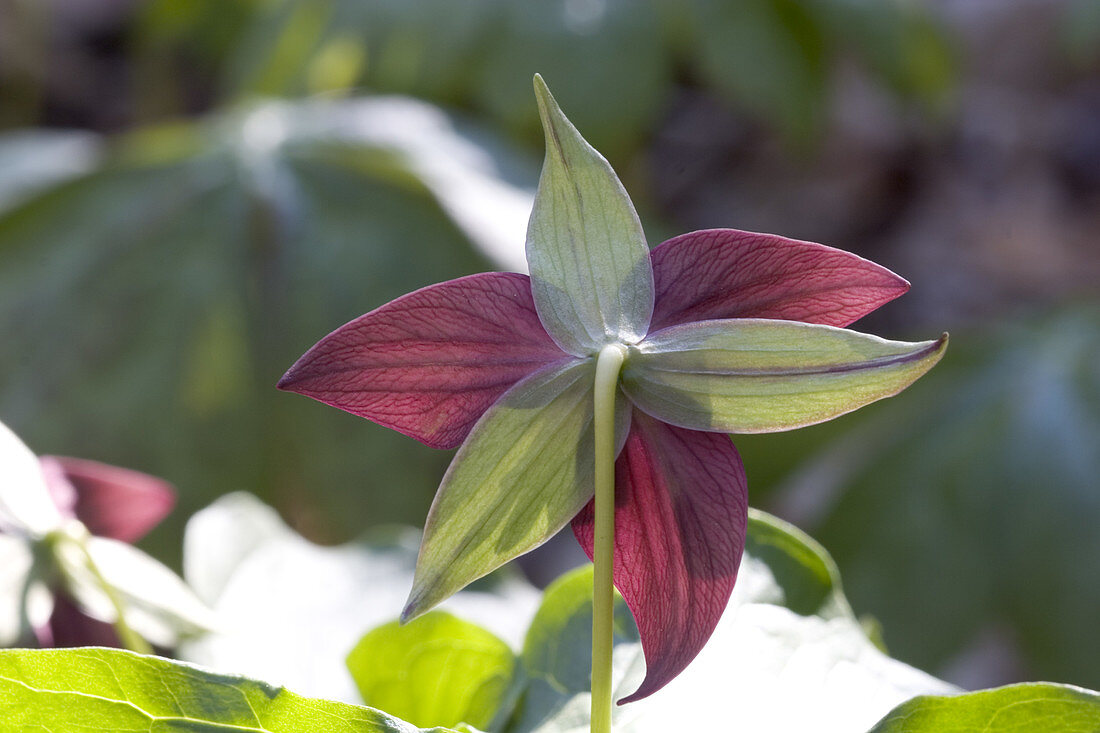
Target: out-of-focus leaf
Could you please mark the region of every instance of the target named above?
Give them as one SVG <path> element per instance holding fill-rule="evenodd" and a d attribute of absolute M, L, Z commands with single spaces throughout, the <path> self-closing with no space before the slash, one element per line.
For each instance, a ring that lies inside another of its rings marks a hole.
<path fill-rule="evenodd" d="M 1046 733 L 1094 733 L 1100 729 L 1100 693 L 1072 686 L 1047 683 L 1025 683 L 1000 688 L 947 697 L 921 696 L 898 706 L 873 728 L 869 733 L 967 733 L 980 730 L 984 733 L 1017 733 L 1022 730 Z"/>
<path fill-rule="evenodd" d="M 1074 0 L 1064 9 L 1063 24 L 1063 37 L 1068 52 L 1072 58 L 1084 67 L 1095 62 L 1100 55 L 1100 6 L 1090 0 Z"/>
<path fill-rule="evenodd" d="M 739 0 L 735 2 L 720 0 L 692 0 L 688 7 L 692 39 L 689 52 L 706 81 L 740 105 L 774 123 L 791 138 L 803 143 L 808 142 L 823 122 L 829 61 L 825 33 L 809 4 L 795 0 Z"/>
<path fill-rule="evenodd" d="M 22 130 L 0 134 L 0 212 L 15 205 L 39 190 L 86 173 L 92 169 L 100 157 L 102 143 L 96 135 L 84 131 Z"/>
<path fill-rule="evenodd" d="M 155 729 L 165 731 L 250 730 L 274 733 L 303 733 L 339 730 L 351 733 L 413 733 L 419 729 L 377 710 L 324 700 L 304 698 L 289 691 L 245 678 L 218 674 L 179 662 L 112 649 L 87 648 L 63 650 L 0 650 L 0 720 L 13 729 L 110 731 Z"/>
<path fill-rule="evenodd" d="M 538 118 L 529 103 L 530 78 L 536 73 L 543 74 L 573 121 L 593 145 L 611 160 L 618 160 L 637 145 L 642 135 L 655 121 L 672 74 L 655 2 L 624 0 L 582 0 L 570 2 L 529 3 L 522 0 L 502 0 L 502 18 L 486 44 L 477 79 L 478 98 L 491 115 L 512 129 L 534 138 L 539 130 Z"/>
<path fill-rule="evenodd" d="M 8 357 L 0 365 L 0 414 L 41 448 L 147 469 L 180 485 L 182 515 L 209 497 L 248 485 L 286 497 L 311 486 L 319 504 L 338 503 L 336 535 L 361 526 L 361 514 L 418 522 L 447 460 L 387 431 L 276 392 L 272 387 L 294 358 L 333 327 L 419 286 L 487 269 L 475 239 L 510 264 L 522 260 L 523 233 L 530 202 L 528 191 L 512 182 L 523 165 L 456 128 L 438 109 L 408 100 L 377 100 L 261 105 L 220 115 L 191 126 L 174 125 L 124 138 L 112 163 L 78 179 L 55 186 L 0 214 L 0 328 Z M 466 211 L 459 224 L 445 212 Z M 406 491 L 393 492 L 398 476 Z"/>
<path fill-rule="evenodd" d="M 955 52 L 946 28 L 935 19 L 930 9 L 921 4 L 889 0 L 877 2 L 854 2 L 839 0 L 816 5 L 819 20 L 841 44 L 857 57 L 889 88 L 901 97 L 914 99 L 933 111 L 941 111 L 953 88 L 957 73 Z"/>
<path fill-rule="evenodd" d="M 283 524 L 270 508 L 246 493 L 225 496 L 190 519 L 185 538 L 187 578 L 219 614 L 219 631 L 185 644 L 180 651 L 183 659 L 293 687 L 305 693 L 359 703 L 360 696 L 347 672 L 345 657 L 367 630 L 398 617 L 412 579 L 417 550 L 417 535 L 412 530 L 392 533 L 375 532 L 361 541 L 328 548 L 309 543 Z M 518 579 L 502 579 L 494 584 L 459 593 L 442 605 L 443 610 L 484 626 L 516 648 L 520 644 L 539 597 L 536 590 Z"/>
<path fill-rule="evenodd" d="M 432 612 L 405 625 L 393 621 L 368 632 L 348 655 L 347 665 L 366 704 L 422 726 L 435 725 L 454 726 L 463 721 L 485 729 L 497 715 L 513 682 L 517 661 L 509 646 L 484 628 L 442 612 Z"/>
<path fill-rule="evenodd" d="M 1004 330 L 995 338 L 956 338 L 963 347 L 941 368 L 882 411 L 873 410 L 841 427 L 849 431 L 801 468 L 778 493 L 779 502 L 831 550 L 844 573 L 848 594 L 858 612 L 869 612 L 882 621 L 887 645 L 898 657 L 929 668 L 944 664 L 984 632 L 1005 629 L 1029 677 L 1064 679 L 1091 687 L 1100 686 L 1100 639 L 1095 632 L 1100 586 L 1082 571 L 1082 558 L 1100 558 L 1100 493 L 1095 490 L 1100 467 L 1100 314 L 1095 306 L 1085 306 Z M 1051 621 L 1051 608 L 1057 608 L 1057 623 Z"/>
<path fill-rule="evenodd" d="M 459 4 L 440 0 L 308 0 L 270 3 L 256 14 L 228 69 L 228 87 L 234 92 L 294 95 L 339 87 L 354 82 L 374 90 L 422 96 L 441 103 L 481 108 L 508 129 L 534 139 L 539 129 L 537 113 L 530 104 L 530 79 L 536 72 L 562 84 L 561 99 L 596 146 L 613 159 L 632 151 L 656 117 L 671 75 L 655 3 L 623 0 L 587 0 L 565 3 L 530 3 L 523 0 L 468 0 Z"/>

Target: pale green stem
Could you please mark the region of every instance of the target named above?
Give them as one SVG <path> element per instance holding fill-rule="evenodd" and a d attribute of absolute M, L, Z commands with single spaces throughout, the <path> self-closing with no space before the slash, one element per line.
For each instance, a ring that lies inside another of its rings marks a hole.
<path fill-rule="evenodd" d="M 85 556 L 87 566 L 109 599 L 115 610 L 116 617 L 113 626 L 123 646 L 131 651 L 141 654 L 151 654 L 153 651 L 150 645 L 128 625 L 125 619 L 125 607 L 116 589 L 108 582 L 95 562 L 85 543 L 81 542 L 80 546 Z"/>
<path fill-rule="evenodd" d="M 114 587 L 105 577 L 95 561 L 87 546 L 88 533 L 85 527 L 78 522 L 73 522 L 71 525 L 47 536 L 46 540 L 49 544 L 72 543 L 80 549 L 86 566 L 108 598 L 115 611 L 113 626 L 120 641 L 125 648 L 140 654 L 151 654 L 153 650 L 149 644 L 128 625 L 125 619 L 125 605 Z M 54 553 L 58 552 L 61 548 L 55 548 Z"/>
<path fill-rule="evenodd" d="M 594 397 L 595 487 L 593 560 L 594 564 L 591 705 L 591 733 L 611 733 L 612 687 L 613 613 L 614 603 L 613 568 L 615 495 L 614 487 L 615 435 L 615 403 L 619 374 L 627 351 L 620 344 L 609 344 L 601 350 L 597 358 Z"/>

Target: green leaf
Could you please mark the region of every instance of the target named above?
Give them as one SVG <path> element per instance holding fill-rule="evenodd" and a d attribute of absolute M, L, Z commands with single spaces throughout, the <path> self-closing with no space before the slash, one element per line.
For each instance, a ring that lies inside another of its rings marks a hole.
<path fill-rule="evenodd" d="M 562 112 L 539 75 L 534 83 L 546 139 L 546 156 L 528 228 L 526 248 L 536 309 L 547 331 L 564 350 L 578 356 L 591 355 L 610 342 L 635 343 L 648 331 L 654 300 L 654 284 L 646 240 L 632 203 L 608 162 L 586 142 Z"/>
<path fill-rule="evenodd" d="M 8 730 L 110 731 L 131 730 L 183 731 L 263 731 L 271 733 L 303 733 L 339 731 L 350 733 L 412 733 L 419 729 L 376 710 L 335 702 L 301 697 L 289 691 L 246 678 L 218 674 L 170 660 L 113 649 L 87 648 L 59 650 L 0 650 L 0 719 Z"/>
<path fill-rule="evenodd" d="M 692 35 L 690 46 L 686 50 L 705 81 L 741 105 L 765 118 L 793 140 L 803 143 L 811 141 L 825 120 L 826 97 L 829 63 L 828 42 L 812 11 L 813 4 L 790 0 L 743 0 L 733 3 L 722 0 L 692 0 L 686 7 Z"/>
<path fill-rule="evenodd" d="M 751 560 L 764 563 L 773 575 L 776 583 L 782 591 L 782 604 L 799 614 L 806 615 L 816 614 L 825 617 L 852 614 L 841 588 L 839 573 L 835 563 L 822 546 L 795 526 L 762 511 L 750 508 L 745 551 Z"/>
<path fill-rule="evenodd" d="M 435 725 L 454 726 L 463 721 L 483 729 L 490 724 L 504 703 L 515 676 L 517 659 L 507 644 L 481 627 L 437 610 L 402 626 L 396 621 L 380 626 L 365 635 L 348 656 L 347 664 L 366 703 L 421 726 Z"/>
<path fill-rule="evenodd" d="M 975 730 L 984 733 L 1018 733 L 1022 731 L 1049 733 L 1096 733 L 1100 728 L 1100 693 L 1073 686 L 1048 683 L 1026 683 L 948 697 L 921 696 L 898 706 L 873 728 L 869 733 L 968 733 Z"/>
<path fill-rule="evenodd" d="M 889 341 L 843 329 L 788 321 L 753 319 L 730 319 L 694 323 L 663 329 L 629 351 L 623 373 L 623 389 L 638 407 L 661 420 L 690 429 L 739 433 L 771 432 L 796 428 L 828 420 L 900 391 L 940 361 L 948 339 L 916 343 Z"/>
<path fill-rule="evenodd" d="M 428 515 L 413 587 L 404 615 L 407 620 L 423 613 L 469 583 L 546 541 L 568 523 L 593 496 L 592 396 L 595 361 L 589 360 L 552 365 L 516 384 L 483 415 L 457 453 L 442 482 Z M 628 408 L 622 399 L 617 432 L 624 435 Z"/>
<path fill-rule="evenodd" d="M 528 685 L 519 706 L 519 712 L 507 730 L 511 733 L 544 732 L 587 728 L 590 705 L 592 607 L 593 570 L 590 564 L 562 576 L 549 586 L 528 631 L 521 658 Z M 644 675 L 644 658 L 633 618 L 621 597 L 616 594 L 614 612 L 614 699 L 624 697 L 636 688 Z M 633 706 L 615 707 L 616 730 L 623 730 L 623 718 L 630 719 Z"/>
<path fill-rule="evenodd" d="M 613 0 L 585 3 L 533 3 L 522 0 L 495 0 L 500 15 L 481 44 L 473 101 L 506 127 L 533 139 L 539 130 L 539 117 L 529 102 L 531 76 L 537 72 L 557 84 L 557 96 L 588 140 L 611 161 L 626 160 L 647 138 L 671 95 L 672 59 L 666 44 L 667 32 L 661 17 L 660 3 Z"/>

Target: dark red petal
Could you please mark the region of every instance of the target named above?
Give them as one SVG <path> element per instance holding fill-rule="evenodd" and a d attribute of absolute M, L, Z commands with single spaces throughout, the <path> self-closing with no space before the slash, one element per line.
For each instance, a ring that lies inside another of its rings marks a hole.
<path fill-rule="evenodd" d="M 745 542 L 747 519 L 747 486 L 741 459 L 727 435 L 684 430 L 660 422 L 636 410 L 625 446 L 616 463 L 616 493 L 614 581 L 637 622 L 647 666 L 646 676 L 638 691 L 618 702 L 632 702 L 654 693 L 679 674 L 702 649 L 718 622 L 732 592 Z M 588 556 L 592 558 L 593 508 L 591 501 L 572 522 L 574 533 Z"/>
<path fill-rule="evenodd" d="M 72 506 L 72 512 L 93 534 L 132 543 L 145 535 L 169 513 L 175 504 L 175 492 L 170 484 L 158 478 L 139 472 L 87 460 L 53 456 L 45 456 L 41 458 L 48 480 L 59 470 L 75 492 L 75 502 Z M 51 494 L 55 491 L 51 480 Z"/>
<path fill-rule="evenodd" d="M 39 635 L 40 645 L 44 647 L 66 648 L 92 646 L 121 647 L 118 636 L 111 624 L 87 616 L 65 596 L 60 594 L 55 596 L 53 612 L 50 618 L 46 633 Z"/>
<path fill-rule="evenodd" d="M 652 251 L 656 296 L 651 332 L 668 326 L 701 320 L 735 318 L 764 318 L 799 321 L 841 327 L 846 326 L 908 290 L 909 283 L 887 269 L 848 252 L 814 243 L 729 229 L 715 229 L 687 233 L 664 242 Z"/>
<path fill-rule="evenodd" d="M 296 392 L 371 420 L 440 449 L 459 445 L 485 410 L 512 385 L 545 364 L 567 357 L 547 335 L 536 314 L 528 276 L 511 273 L 484 273 L 429 286 L 397 299 L 333 331 L 302 356 L 279 382 L 280 389 Z"/>

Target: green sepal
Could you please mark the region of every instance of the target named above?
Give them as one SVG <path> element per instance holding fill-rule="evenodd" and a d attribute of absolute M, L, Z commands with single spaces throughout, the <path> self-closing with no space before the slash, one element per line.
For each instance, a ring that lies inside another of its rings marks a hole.
<path fill-rule="evenodd" d="M 412 587 L 402 618 L 406 621 L 423 613 L 478 578 L 546 541 L 564 527 L 593 496 L 593 411 L 594 359 L 553 364 L 518 383 L 501 397 L 479 420 L 449 466 L 428 515 Z M 624 436 L 629 422 L 629 405 L 622 399 L 617 401 L 616 435 Z"/>
<path fill-rule="evenodd" d="M 637 407 L 664 422 L 694 430 L 736 433 L 754 433 L 784 431 L 825 421 L 901 391 L 938 362 L 947 346 L 947 334 L 935 341 L 913 343 L 893 341 L 830 326 L 766 319 L 729 319 L 697 322 L 660 330 L 629 351 L 623 373 L 623 390 Z"/>
<path fill-rule="evenodd" d="M 654 283 L 647 242 L 635 209 L 619 179 L 606 160 L 587 143 L 562 112 L 540 76 L 535 75 L 534 86 L 546 139 L 546 155 L 528 227 L 526 248 L 536 309 L 546 330 L 566 352 L 579 356 L 594 354 L 607 342 L 637 343 L 648 331 L 654 300 Z"/>

